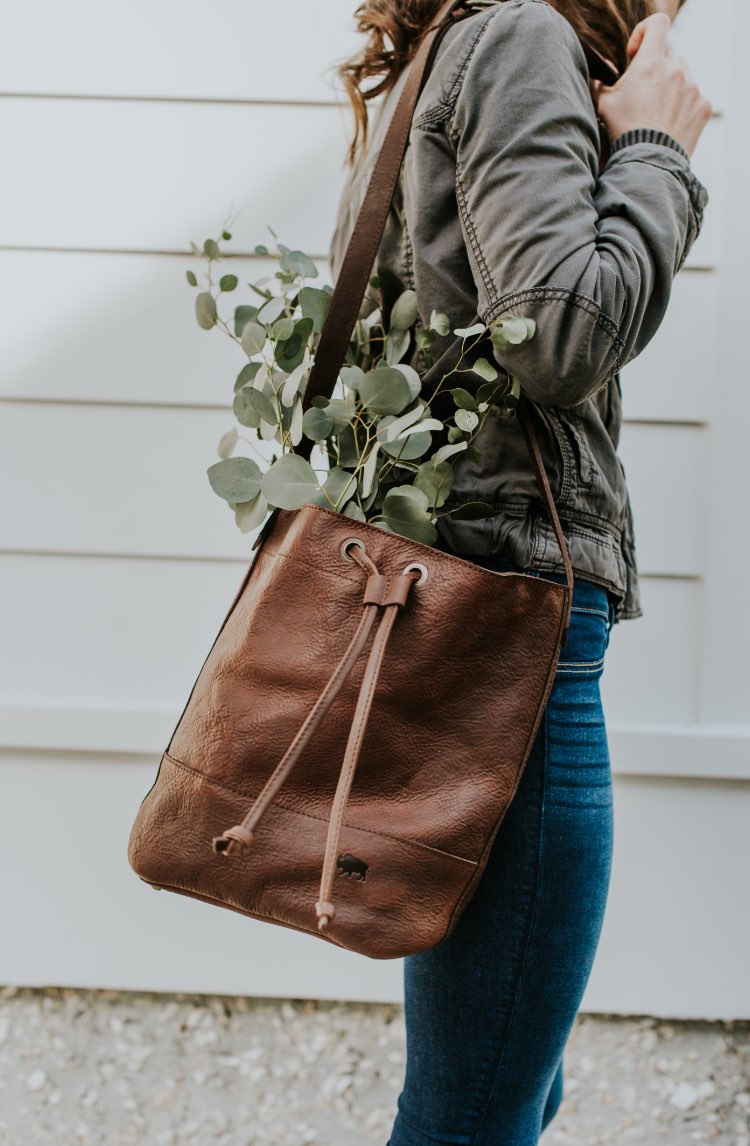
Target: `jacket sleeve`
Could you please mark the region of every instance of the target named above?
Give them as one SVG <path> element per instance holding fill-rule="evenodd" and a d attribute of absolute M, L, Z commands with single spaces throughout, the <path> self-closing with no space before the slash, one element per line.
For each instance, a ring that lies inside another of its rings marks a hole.
<path fill-rule="evenodd" d="M 708 194 L 691 170 L 688 153 L 669 135 L 647 127 L 629 131 L 614 141 L 607 164 L 598 171 L 599 131 L 584 52 L 570 24 L 544 0 L 511 0 L 497 7 L 484 26 L 467 66 L 448 127 L 455 155 L 457 203 L 479 299 L 478 315 L 485 324 L 510 315 L 533 318 L 537 324 L 534 338 L 495 355 L 532 399 L 542 404 L 577 405 L 605 386 L 614 374 L 644 349 L 661 324 L 669 299 L 672 282 L 699 232 Z"/>

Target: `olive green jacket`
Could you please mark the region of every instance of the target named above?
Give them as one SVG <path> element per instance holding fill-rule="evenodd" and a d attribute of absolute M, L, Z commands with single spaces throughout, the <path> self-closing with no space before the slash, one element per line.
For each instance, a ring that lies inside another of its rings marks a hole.
<path fill-rule="evenodd" d="M 644 349 L 658 329 L 668 305 L 672 283 L 700 229 L 708 193 L 692 172 L 688 154 L 671 136 L 648 127 L 629 131 L 613 142 L 606 164 L 599 170 L 599 131 L 585 55 L 569 23 L 544 0 L 506 0 L 482 6 L 447 31 L 418 102 L 399 184 L 373 272 L 381 276 L 381 289 L 415 289 L 422 324 L 428 325 L 433 309 L 448 314 L 456 328 L 517 314 L 537 321 L 534 338 L 494 355 L 538 406 L 537 434 L 576 574 L 608 587 L 615 600 L 615 620 L 641 617 L 633 522 L 624 469 L 617 453 L 621 419 L 620 369 Z M 457 553 L 503 555 L 527 568 L 562 571 L 562 557 L 544 510 L 519 421 L 490 418 L 476 441 L 482 460 L 460 457 L 446 510 L 460 501 L 490 501 L 495 514 L 473 522 L 439 518 L 440 541 Z M 381 104 L 365 150 L 344 186 L 330 252 L 332 272 L 336 277 L 373 163 L 405 73 Z M 439 340 L 431 373 L 437 379 L 455 359 L 462 340 L 450 333 Z"/>

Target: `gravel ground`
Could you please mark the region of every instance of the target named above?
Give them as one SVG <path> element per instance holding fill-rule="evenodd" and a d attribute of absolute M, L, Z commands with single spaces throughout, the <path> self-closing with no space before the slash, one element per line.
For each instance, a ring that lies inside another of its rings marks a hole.
<path fill-rule="evenodd" d="M 8 989 L 0 990 L 0 1144 L 10 1146 L 147 1143 L 151 1146 L 384 1146 L 390 1131 L 404 1067 L 404 1026 L 401 1006 L 67 989 Z M 750 1146 L 750 1023 L 667 1022 L 659 1019 L 579 1015 L 565 1055 L 566 1093 L 561 1109 L 541 1140 L 545 1146 L 616 1146 L 634 1143 L 680 1146 L 706 1141 L 721 1146 Z"/>

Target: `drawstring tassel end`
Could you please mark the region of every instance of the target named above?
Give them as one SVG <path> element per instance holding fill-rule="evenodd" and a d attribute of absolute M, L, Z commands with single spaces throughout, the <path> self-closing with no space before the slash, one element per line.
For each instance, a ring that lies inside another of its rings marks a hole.
<path fill-rule="evenodd" d="M 253 841 L 254 833 L 248 828 L 241 825 L 237 825 L 224 831 L 221 836 L 215 837 L 212 842 L 212 846 L 215 853 L 221 855 L 230 855 L 236 852 L 243 853 L 249 849 Z"/>
<path fill-rule="evenodd" d="M 335 908 L 332 902 L 328 901 L 317 901 L 315 905 L 318 917 L 318 931 L 323 932 L 327 929 L 335 914 Z"/>

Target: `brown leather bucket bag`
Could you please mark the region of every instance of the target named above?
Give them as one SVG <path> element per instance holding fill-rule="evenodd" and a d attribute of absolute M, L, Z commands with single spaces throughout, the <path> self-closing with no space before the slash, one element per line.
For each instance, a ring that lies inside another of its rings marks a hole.
<path fill-rule="evenodd" d="M 461 558 L 314 505 L 273 511 L 255 543 L 254 556 L 204 663 L 131 828 L 127 857 L 134 872 L 150 884 L 315 936 L 374 958 L 396 958 L 430 948 L 449 935 L 476 889 L 493 843 L 522 775 L 549 695 L 569 623 L 573 586 L 572 566 L 532 424 L 533 403 L 523 396 L 518 409 L 544 503 L 563 555 L 568 584 L 515 572 L 497 573 Z M 413 109 L 436 44 L 461 3 L 444 3 L 414 59 L 378 160 L 338 278 L 304 398 L 332 393 L 369 279 L 407 141 Z"/>

